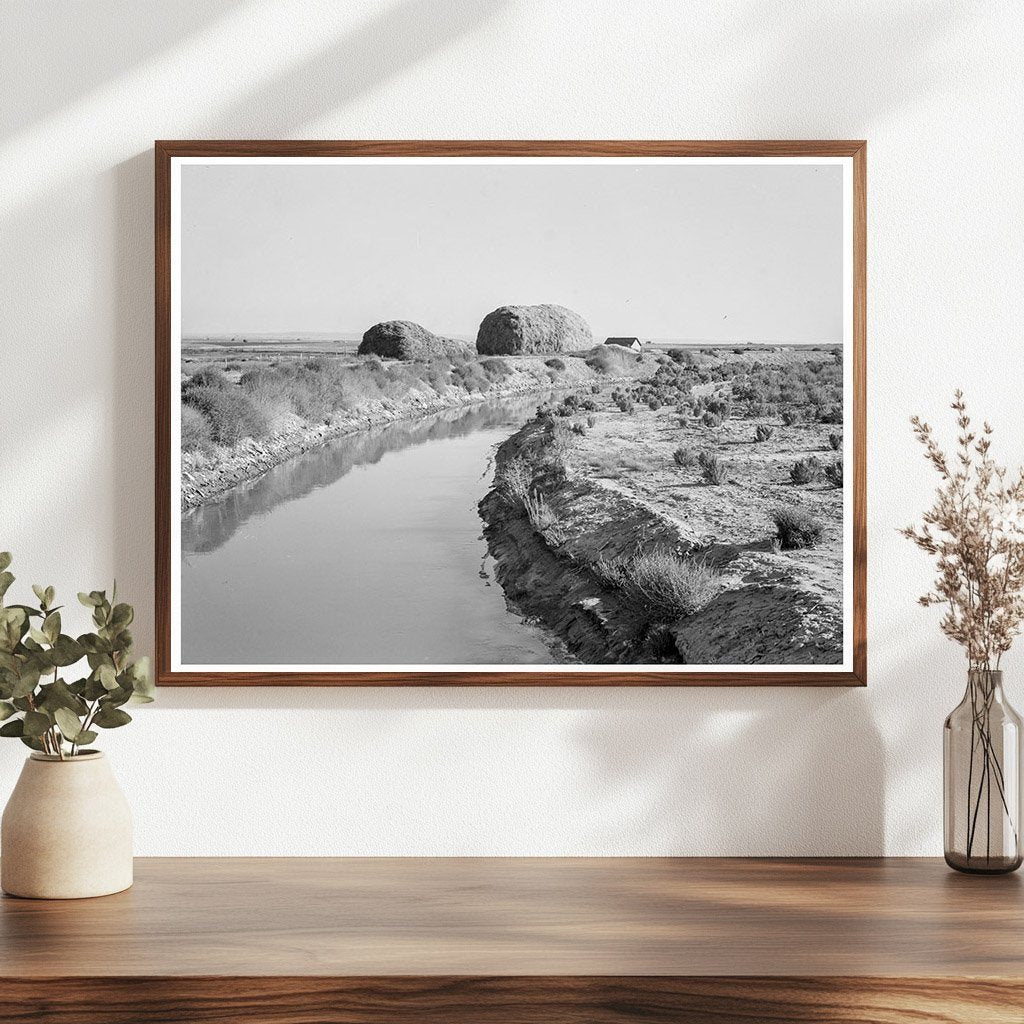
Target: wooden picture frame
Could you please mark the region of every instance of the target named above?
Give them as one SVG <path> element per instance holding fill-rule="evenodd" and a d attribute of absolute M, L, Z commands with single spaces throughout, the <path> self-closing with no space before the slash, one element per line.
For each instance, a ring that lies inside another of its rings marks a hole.
<path fill-rule="evenodd" d="M 156 681 L 163 686 L 432 686 L 744 686 L 755 685 L 812 686 L 866 686 L 866 145 L 864 141 L 158 141 L 155 145 L 155 250 L 156 374 L 155 411 L 156 453 Z M 840 160 L 845 164 L 852 182 L 847 263 L 852 285 L 847 336 L 850 392 L 846 399 L 846 475 L 853 494 L 846 507 L 852 512 L 847 559 L 851 574 L 843 665 L 830 665 L 798 670 L 745 666 L 723 671 L 706 666 L 661 668 L 610 665 L 582 672 L 571 665 L 542 671 L 514 668 L 438 672 L 430 667 L 375 671 L 362 666 L 350 671 L 187 670 L 173 664 L 172 523 L 180 514 L 180 495 L 172 492 L 172 439 L 172 406 L 178 399 L 179 366 L 174 366 L 172 336 L 176 315 L 172 303 L 172 273 L 181 255 L 173 250 L 172 180 L 175 161 L 251 158 L 262 160 L 312 158 L 413 158 L 564 158 L 648 160 L 652 158 Z"/>

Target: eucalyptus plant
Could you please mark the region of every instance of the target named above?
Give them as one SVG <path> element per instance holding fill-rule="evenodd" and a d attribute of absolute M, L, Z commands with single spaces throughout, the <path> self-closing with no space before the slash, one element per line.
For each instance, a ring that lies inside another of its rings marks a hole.
<path fill-rule="evenodd" d="M 117 602 L 116 580 L 109 598 L 104 590 L 78 594 L 78 600 L 91 610 L 95 631 L 74 638 L 62 632 L 61 609 L 52 586 L 32 586 L 38 605 L 4 604 L 5 596 L 15 578 L 9 571 L 11 553 L 0 551 L 0 722 L 0 737 L 16 737 L 32 749 L 63 759 L 75 756 L 82 746 L 93 743 L 100 729 L 112 729 L 128 724 L 132 719 L 124 705 L 152 702 L 154 690 L 147 657 L 132 661 L 132 636 L 129 628 L 135 615 L 131 604 Z M 84 659 L 88 663 L 88 675 L 69 683 L 63 676 Z"/>

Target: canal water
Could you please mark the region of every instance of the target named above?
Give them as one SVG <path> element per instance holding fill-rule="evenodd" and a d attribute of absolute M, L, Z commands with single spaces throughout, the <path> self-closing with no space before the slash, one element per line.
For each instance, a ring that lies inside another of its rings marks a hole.
<path fill-rule="evenodd" d="M 540 398 L 533 396 L 483 404 L 342 437 L 279 466 L 185 516 L 182 522 L 181 629 L 183 665 L 352 666 L 549 664 L 559 659 L 549 634 L 507 608 L 502 589 L 493 578 L 477 504 L 491 486 L 494 449 L 533 416 Z"/>

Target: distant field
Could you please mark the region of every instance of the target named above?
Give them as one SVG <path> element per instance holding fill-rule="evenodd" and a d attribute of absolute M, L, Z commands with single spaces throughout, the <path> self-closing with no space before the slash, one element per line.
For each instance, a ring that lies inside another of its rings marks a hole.
<path fill-rule="evenodd" d="M 664 351 L 674 348 L 695 351 L 703 350 L 710 354 L 732 351 L 755 352 L 763 352 L 775 350 L 812 351 L 833 351 L 842 349 L 841 343 L 811 343 L 801 344 L 777 342 L 728 342 L 686 341 L 659 339 L 644 341 L 644 347 Z"/>
<path fill-rule="evenodd" d="M 255 365 L 284 358 L 299 359 L 312 356 L 354 357 L 361 338 L 359 334 L 321 334 L 299 335 L 240 334 L 228 335 L 187 336 L 182 338 L 182 365 L 186 372 L 202 365 L 226 366 L 232 363 L 231 369 L 245 369 L 248 364 Z M 719 343 L 656 339 L 644 342 L 645 350 L 659 352 L 680 349 L 719 356 L 730 354 L 756 354 L 762 357 L 774 353 L 795 352 L 831 352 L 841 350 L 842 345 L 831 343 L 814 344 Z M 460 339 L 472 341 L 471 337 L 459 335 Z"/>
<path fill-rule="evenodd" d="M 223 365 L 236 362 L 239 368 L 282 358 L 301 358 L 311 356 L 327 356 L 350 357 L 355 355 L 360 339 L 357 335 L 334 336 L 314 336 L 295 338 L 286 337 L 236 336 L 185 337 L 182 340 L 182 367 L 186 370 L 202 365 Z"/>

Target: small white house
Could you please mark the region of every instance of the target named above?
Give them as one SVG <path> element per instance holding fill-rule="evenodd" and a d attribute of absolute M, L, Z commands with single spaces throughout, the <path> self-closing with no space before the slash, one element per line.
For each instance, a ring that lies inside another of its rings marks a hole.
<path fill-rule="evenodd" d="M 608 337 L 605 343 L 607 345 L 615 345 L 629 349 L 635 352 L 640 352 L 643 346 L 639 338 L 635 337 Z"/>

